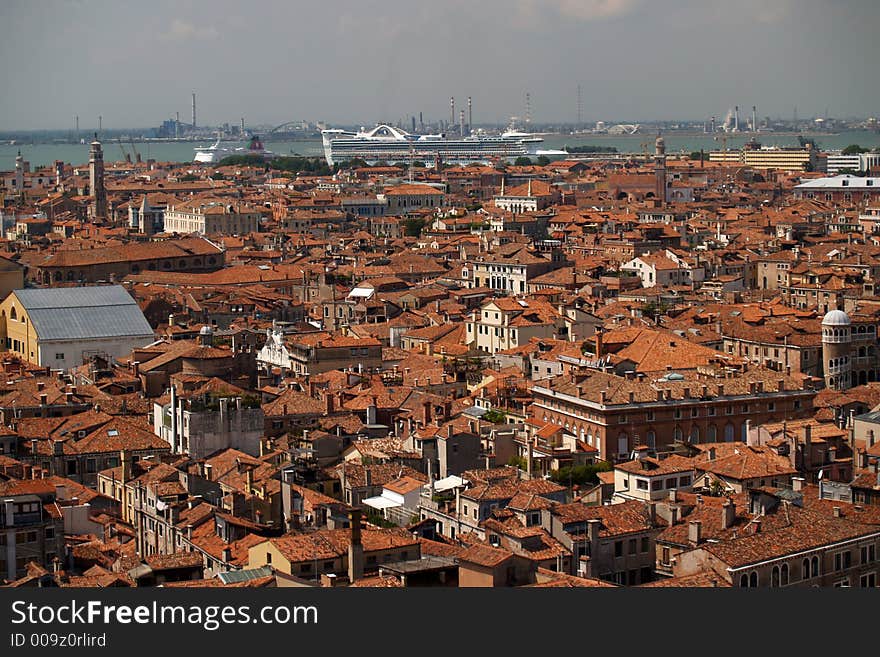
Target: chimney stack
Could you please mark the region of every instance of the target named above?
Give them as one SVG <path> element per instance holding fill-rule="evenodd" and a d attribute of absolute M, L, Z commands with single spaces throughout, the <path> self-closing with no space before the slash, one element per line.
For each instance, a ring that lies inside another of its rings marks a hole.
<path fill-rule="evenodd" d="M 348 571 L 349 581 L 352 583 L 363 577 L 364 563 L 364 557 L 361 533 L 361 509 L 352 509 L 350 514 L 351 524 L 351 541 L 349 546 L 348 563 Z"/>
<path fill-rule="evenodd" d="M 698 546 L 701 542 L 701 521 L 690 521 L 688 525 L 688 539 L 689 543 L 693 546 Z"/>
<path fill-rule="evenodd" d="M 729 498 L 722 504 L 721 523 L 721 529 L 723 530 L 731 528 L 735 524 L 736 510 L 735 503 Z"/>

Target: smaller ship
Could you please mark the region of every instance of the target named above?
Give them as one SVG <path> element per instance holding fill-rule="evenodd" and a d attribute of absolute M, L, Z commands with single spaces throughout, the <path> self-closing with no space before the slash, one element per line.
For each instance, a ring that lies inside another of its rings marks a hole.
<path fill-rule="evenodd" d="M 206 164 L 217 164 L 226 157 L 242 155 L 251 156 L 255 155 L 267 159 L 275 155 L 270 151 L 266 150 L 258 136 L 253 135 L 247 147 L 235 147 L 221 146 L 221 139 L 218 137 L 217 141 L 211 146 L 206 148 L 196 148 L 195 152 L 194 162 Z"/>

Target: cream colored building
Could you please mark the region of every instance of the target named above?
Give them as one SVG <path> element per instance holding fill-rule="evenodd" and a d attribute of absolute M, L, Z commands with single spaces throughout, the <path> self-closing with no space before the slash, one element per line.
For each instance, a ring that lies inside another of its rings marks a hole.
<path fill-rule="evenodd" d="M 505 297 L 492 300 L 473 312 L 466 324 L 466 343 L 484 352 L 492 354 L 528 343 L 531 338 L 558 338 L 566 327 L 565 318 L 551 305 L 542 301 Z"/>
<path fill-rule="evenodd" d="M 154 340 L 154 333 L 136 302 L 122 286 L 95 286 L 74 288 L 47 288 L 14 290 L 0 305 L 0 337 L 7 350 L 34 364 L 55 369 L 65 369 L 80 366 L 90 355 L 100 353 L 112 358 L 120 358 L 129 354 L 134 348 L 143 346 Z"/>
<path fill-rule="evenodd" d="M 262 214 L 259 209 L 251 206 L 234 204 L 228 199 L 213 198 L 209 199 L 197 198 L 170 206 L 166 209 L 164 217 L 164 232 L 169 233 L 190 234 L 188 233 L 242 235 L 258 231 Z"/>

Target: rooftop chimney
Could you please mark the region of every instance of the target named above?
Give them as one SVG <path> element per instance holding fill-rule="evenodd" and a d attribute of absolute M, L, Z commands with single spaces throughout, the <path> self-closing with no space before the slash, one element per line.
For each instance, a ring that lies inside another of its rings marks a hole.
<path fill-rule="evenodd" d="M 364 563 L 364 558 L 363 547 L 361 537 L 361 509 L 352 509 L 350 514 L 351 524 L 351 541 L 349 546 L 348 563 L 348 574 L 350 582 L 354 582 L 363 577 Z"/>
<path fill-rule="evenodd" d="M 699 545 L 701 541 L 701 521 L 690 521 L 688 525 L 688 539 L 689 543 L 693 546 Z"/>
<path fill-rule="evenodd" d="M 721 528 L 722 530 L 731 528 L 735 524 L 736 510 L 735 504 L 730 498 L 722 504 L 721 521 Z"/>

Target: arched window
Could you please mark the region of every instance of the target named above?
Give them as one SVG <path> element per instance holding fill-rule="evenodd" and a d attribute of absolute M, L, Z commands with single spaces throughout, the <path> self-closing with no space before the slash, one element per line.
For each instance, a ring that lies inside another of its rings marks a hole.
<path fill-rule="evenodd" d="M 680 427 L 676 426 L 674 430 L 674 432 L 673 436 L 675 441 L 681 441 L 683 436 L 683 433 Z"/>
<path fill-rule="evenodd" d="M 707 428 L 707 442 L 717 442 L 717 427 L 713 424 Z"/>
<path fill-rule="evenodd" d="M 700 433 L 699 428 L 695 425 L 691 427 L 690 436 L 690 443 L 700 443 Z"/>
<path fill-rule="evenodd" d="M 780 582 L 783 587 L 789 584 L 789 568 L 788 564 L 783 564 L 781 568 L 781 577 Z"/>
<path fill-rule="evenodd" d="M 17 319 L 17 312 L 14 306 L 12 306 L 10 312 L 10 319 L 15 320 Z"/>
<path fill-rule="evenodd" d="M 753 571 L 750 575 L 749 580 L 750 587 L 755 588 L 759 587 L 758 586 L 758 576 L 757 572 Z"/>
<path fill-rule="evenodd" d="M 747 588 L 748 586 L 748 575 L 746 574 L 742 574 L 740 580 L 740 587 L 743 588 Z"/>
<path fill-rule="evenodd" d="M 818 577 L 820 573 L 819 572 L 819 561 L 818 557 L 814 556 L 811 560 L 811 577 Z"/>
<path fill-rule="evenodd" d="M 780 579 L 780 571 L 778 566 L 773 566 L 771 573 L 771 587 L 779 587 Z"/>
<path fill-rule="evenodd" d="M 805 558 L 802 563 L 802 579 L 806 580 L 810 578 L 810 563 L 809 559 Z"/>
<path fill-rule="evenodd" d="M 728 423 L 725 427 L 724 434 L 724 438 L 725 442 L 733 442 L 735 434 L 735 429 L 733 424 Z"/>
<path fill-rule="evenodd" d="M 647 446 L 653 449 L 656 445 L 656 434 L 653 430 L 647 431 L 646 438 Z"/>

